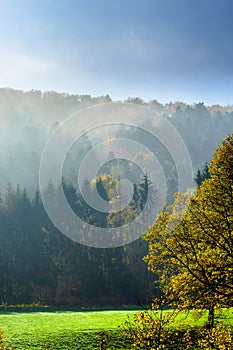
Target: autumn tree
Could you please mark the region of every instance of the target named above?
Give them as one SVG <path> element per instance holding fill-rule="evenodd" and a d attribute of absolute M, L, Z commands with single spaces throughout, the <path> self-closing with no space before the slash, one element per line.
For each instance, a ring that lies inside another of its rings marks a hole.
<path fill-rule="evenodd" d="M 229 135 L 215 151 L 209 169 L 211 177 L 204 181 L 194 194 L 175 195 L 174 204 L 159 214 L 158 219 L 143 239 L 149 242 L 149 252 L 145 259 L 150 270 L 159 275 L 162 288 L 174 305 L 184 309 L 194 308 L 201 309 L 205 308 L 209 310 L 208 324 L 210 328 L 214 326 L 215 309 L 220 306 L 232 306 L 233 297 L 233 196 L 233 135 Z"/>

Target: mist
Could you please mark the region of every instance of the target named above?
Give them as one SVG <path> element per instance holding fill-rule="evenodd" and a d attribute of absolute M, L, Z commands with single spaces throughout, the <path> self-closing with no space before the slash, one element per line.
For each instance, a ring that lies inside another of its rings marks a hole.
<path fill-rule="evenodd" d="M 71 95 L 54 92 L 24 91 L 1 88 L 0 93 L 0 128 L 1 132 L 0 143 L 0 185 L 3 192 L 9 181 L 15 186 L 19 185 L 26 188 L 31 195 L 38 185 L 39 168 L 42 152 L 53 131 L 65 120 L 82 109 L 102 103 L 111 102 L 110 96 L 93 97 L 86 95 Z M 127 99 L 129 103 L 136 103 L 151 108 L 169 120 L 181 135 L 189 151 L 194 169 L 209 161 L 215 148 L 226 135 L 232 132 L 233 106 L 206 106 L 202 103 L 191 105 L 179 102 L 170 103 L 164 105 L 156 101 L 144 102 L 140 97 Z M 153 139 L 149 144 L 144 134 L 130 130 L 113 131 L 109 129 L 88 133 L 85 142 L 81 141 L 74 146 L 71 153 L 68 157 L 73 158 L 73 164 L 66 166 L 64 171 L 70 179 L 75 181 L 74 170 L 74 162 L 77 162 L 78 153 L 84 153 L 101 140 L 114 137 L 114 133 L 123 135 L 127 138 L 132 138 L 142 143 L 146 142 L 149 149 L 153 152 L 157 146 L 153 144 Z M 154 121 L 142 117 L 141 126 Z M 70 136 L 64 134 L 64 138 Z M 62 148 L 62 139 L 60 144 Z"/>

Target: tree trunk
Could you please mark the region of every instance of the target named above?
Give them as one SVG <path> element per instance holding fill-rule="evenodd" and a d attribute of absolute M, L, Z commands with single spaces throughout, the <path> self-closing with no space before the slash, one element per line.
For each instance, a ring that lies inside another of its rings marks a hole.
<path fill-rule="evenodd" d="M 211 305 L 209 307 L 208 313 L 207 328 L 210 329 L 214 327 L 214 322 L 215 312 L 214 307 L 215 306 Z"/>

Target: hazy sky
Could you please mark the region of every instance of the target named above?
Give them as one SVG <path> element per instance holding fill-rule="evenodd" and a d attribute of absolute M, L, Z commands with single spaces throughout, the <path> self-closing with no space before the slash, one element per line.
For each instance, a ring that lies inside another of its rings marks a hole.
<path fill-rule="evenodd" d="M 123 100 L 131 96 L 140 96 L 146 100 L 155 99 L 161 102 L 180 100 L 191 103 L 202 101 L 208 104 L 218 103 L 223 104 L 233 104 L 233 0 L 83 0 L 0 0 L 0 86 L 26 89 L 54 90 L 80 94 L 86 93 L 96 96 L 108 94 L 115 100 Z"/>

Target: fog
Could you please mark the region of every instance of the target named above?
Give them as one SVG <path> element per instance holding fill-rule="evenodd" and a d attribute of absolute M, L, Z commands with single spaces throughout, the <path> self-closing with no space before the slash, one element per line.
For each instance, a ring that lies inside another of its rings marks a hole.
<path fill-rule="evenodd" d="M 83 109 L 111 101 L 110 96 L 93 97 L 86 95 L 70 95 L 53 92 L 29 91 L 20 91 L 2 87 L 0 91 L 0 184 L 2 192 L 10 181 L 14 187 L 18 185 L 26 188 L 29 194 L 33 194 L 38 185 L 39 177 L 39 167 L 43 150 L 49 138 L 59 125 L 69 117 Z M 214 149 L 226 135 L 233 132 L 233 106 L 206 106 L 202 103 L 191 106 L 181 102 L 170 103 L 163 105 L 156 101 L 144 102 L 141 97 L 127 99 L 127 103 L 136 103 L 144 107 L 148 107 L 169 121 L 180 134 L 188 149 L 195 170 L 210 159 Z M 64 162 L 64 174 L 73 182 L 77 182 L 77 169 L 83 157 L 99 142 L 121 137 L 134 140 L 148 148 L 144 161 L 148 163 L 150 159 L 150 152 L 155 152 L 160 162 L 166 177 L 171 179 L 176 164 L 171 168 L 166 163 L 173 163 L 165 145 L 158 146 L 159 141 L 148 137 L 143 130 L 147 127 L 156 129 L 155 117 L 148 121 L 148 116 L 142 114 L 141 119 L 142 131 L 132 127 L 96 129 L 86 134 L 78 141 L 74 143 Z M 64 140 L 71 137 L 72 130 L 63 132 L 57 151 L 59 155 L 59 147 L 63 147 Z M 131 160 L 141 159 L 140 152 Z M 80 130 L 86 129 L 81 121 Z M 171 191 L 176 190 L 175 184 Z M 127 114 L 124 120 L 127 124 Z M 114 148 L 120 149 L 120 145 Z M 91 177 L 87 171 L 87 177 Z M 123 153 L 121 149 L 121 158 Z"/>

